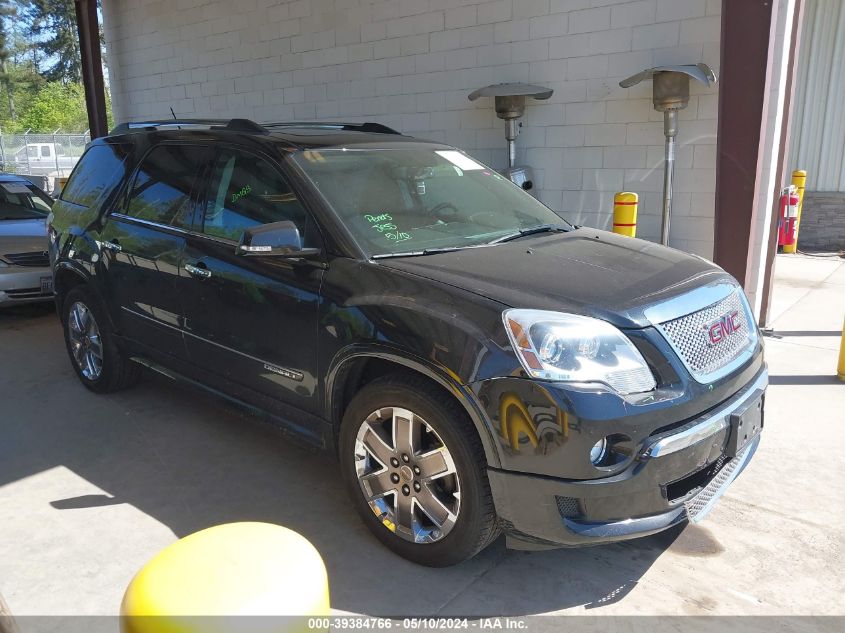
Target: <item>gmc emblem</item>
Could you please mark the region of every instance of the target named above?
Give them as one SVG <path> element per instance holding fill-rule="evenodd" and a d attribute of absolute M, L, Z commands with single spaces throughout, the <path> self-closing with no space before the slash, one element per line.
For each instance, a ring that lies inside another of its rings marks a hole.
<path fill-rule="evenodd" d="M 736 332 L 742 327 L 742 323 L 738 319 L 738 311 L 733 311 L 722 316 L 717 320 L 709 324 L 705 325 L 709 338 L 711 344 L 717 344 L 721 342 L 730 335 Z"/>

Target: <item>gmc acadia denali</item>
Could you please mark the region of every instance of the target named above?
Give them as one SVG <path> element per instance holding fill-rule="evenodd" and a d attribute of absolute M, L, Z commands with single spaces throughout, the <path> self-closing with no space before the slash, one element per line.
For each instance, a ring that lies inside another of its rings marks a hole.
<path fill-rule="evenodd" d="M 760 336 L 743 291 L 731 276 L 702 258 L 636 239 L 570 224 L 496 172 L 451 146 L 409 138 L 377 123 L 259 123 L 235 119 L 142 122 L 122 125 L 89 146 L 52 210 L 48 230 L 56 298 L 71 362 L 82 383 L 93 392 L 110 392 L 132 384 L 143 366 L 175 379 L 183 379 L 263 414 L 286 432 L 338 456 L 351 499 L 374 536 L 400 555 L 424 565 L 449 566 L 474 555 L 504 531 L 512 548 L 588 545 L 642 536 L 702 518 L 751 459 L 759 443 L 767 378 Z"/>

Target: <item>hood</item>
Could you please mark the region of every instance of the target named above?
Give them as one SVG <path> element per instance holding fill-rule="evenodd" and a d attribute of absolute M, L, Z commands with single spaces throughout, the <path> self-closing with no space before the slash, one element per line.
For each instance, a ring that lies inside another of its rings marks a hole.
<path fill-rule="evenodd" d="M 645 327 L 651 325 L 644 313 L 644 309 L 706 284 L 734 280 L 720 268 L 702 258 L 649 242 L 593 229 L 581 228 L 569 232 L 528 237 L 497 245 L 415 257 L 379 259 L 384 266 L 445 283 L 497 301 L 509 307 L 564 311 L 603 319 L 619 327 Z"/>
<path fill-rule="evenodd" d="M 48 242 L 46 234 L 46 218 L 34 218 L 19 220 L 0 220 L 0 256 L 7 253 L 39 252 L 48 250 Z"/>

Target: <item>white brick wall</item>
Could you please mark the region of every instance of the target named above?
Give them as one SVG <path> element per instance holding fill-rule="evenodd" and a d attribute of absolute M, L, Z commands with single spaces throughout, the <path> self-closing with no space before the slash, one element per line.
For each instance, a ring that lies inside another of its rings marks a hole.
<path fill-rule="evenodd" d="M 651 108 L 651 83 L 624 90 L 617 81 L 651 65 L 706 62 L 718 71 L 720 28 L 718 0 L 240 0 L 109 0 L 103 7 L 113 105 L 117 121 L 169 116 L 171 106 L 178 116 L 243 117 L 259 120 L 377 120 L 404 132 L 456 145 L 498 168 L 506 164 L 503 122 L 495 117 L 490 100 L 467 101 L 473 89 L 507 80 L 545 84 L 556 90 L 551 100 L 528 105 L 518 143 L 518 160 L 535 168 L 539 198 L 574 222 L 608 229 L 614 192 L 625 189 L 641 193 L 639 236 L 655 240 L 659 235 L 663 156 L 662 115 Z M 713 236 L 717 91 L 693 85 L 689 108 L 681 113 L 672 240 L 674 246 L 711 257 Z"/>

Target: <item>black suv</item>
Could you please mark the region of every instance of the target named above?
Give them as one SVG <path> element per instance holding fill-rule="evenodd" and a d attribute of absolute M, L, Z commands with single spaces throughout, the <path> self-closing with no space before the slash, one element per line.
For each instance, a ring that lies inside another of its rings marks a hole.
<path fill-rule="evenodd" d="M 570 224 L 502 176 L 452 146 L 412 139 L 378 124 L 307 123 L 259 124 L 239 119 L 126 123 L 90 145 L 54 206 L 48 229 L 57 301 L 71 361 L 83 384 L 94 392 L 114 391 L 133 383 L 141 366 L 190 382 L 267 416 L 286 432 L 337 455 L 354 504 L 375 536 L 397 553 L 419 563 L 441 567 L 469 558 L 505 531 L 511 548 L 591 544 L 636 537 L 702 518 L 748 462 L 758 445 L 767 376 L 758 329 L 743 292 L 734 279 L 707 260 L 651 243 Z"/>

